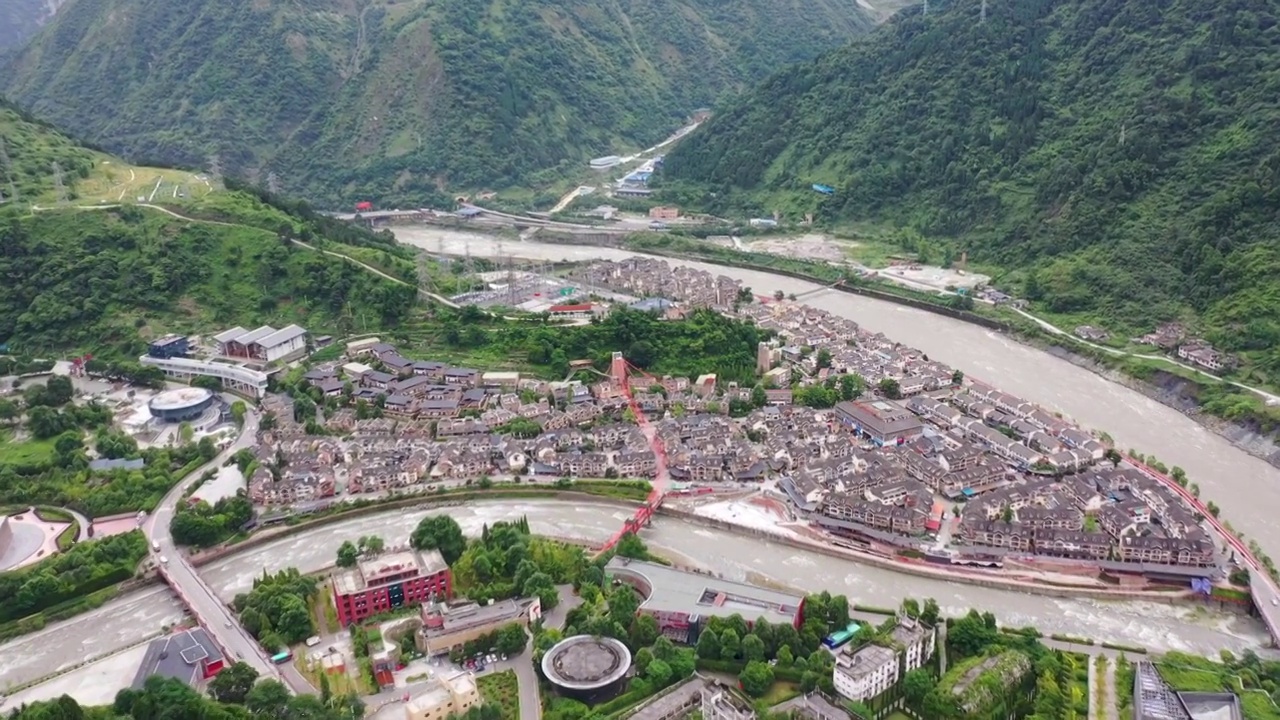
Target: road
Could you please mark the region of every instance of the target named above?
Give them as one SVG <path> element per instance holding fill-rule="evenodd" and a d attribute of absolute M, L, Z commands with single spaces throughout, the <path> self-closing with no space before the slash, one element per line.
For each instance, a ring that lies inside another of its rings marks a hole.
<path fill-rule="evenodd" d="M 260 420 L 257 413 L 251 410 L 246 415 L 241 434 L 215 458 L 181 479 L 170 491 L 144 524 L 145 535 L 160 548 L 155 554 L 168 560 L 159 566 L 163 575 L 220 646 L 234 657 L 228 657 L 230 661 L 242 660 L 253 667 L 261 677 L 281 680 L 295 693 L 314 694 L 315 690 L 290 665 L 280 666 L 274 665 L 253 638 L 238 622 L 232 611 L 223 603 L 189 563 L 185 553 L 175 544 L 170 531 L 170 522 L 175 514 L 178 503 L 205 472 L 219 468 L 237 451 L 254 446 Z"/>

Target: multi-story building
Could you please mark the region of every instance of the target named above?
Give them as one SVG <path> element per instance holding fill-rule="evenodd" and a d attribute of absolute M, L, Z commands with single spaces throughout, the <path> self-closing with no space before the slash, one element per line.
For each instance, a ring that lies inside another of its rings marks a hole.
<path fill-rule="evenodd" d="M 356 568 L 335 575 L 332 582 L 336 607 L 340 623 L 344 626 L 409 604 L 417 604 L 448 597 L 451 593 L 451 573 L 438 549 L 425 552 L 409 551 L 391 552 L 360 562 Z"/>
<path fill-rule="evenodd" d="M 462 716 L 472 707 L 480 704 L 481 699 L 473 674 L 466 672 L 462 672 L 451 675 L 438 677 L 423 691 L 407 701 L 404 708 L 405 720 L 441 720 L 453 716 Z"/>
<path fill-rule="evenodd" d="M 535 596 L 527 600 L 513 599 L 498 600 L 484 606 L 473 603 L 464 603 L 453 605 L 442 603 L 430 603 L 423 606 L 421 615 L 423 623 L 415 638 L 418 648 L 429 655 L 433 655 L 450 651 L 513 622 L 528 627 L 542 617 L 540 599 Z"/>
<path fill-rule="evenodd" d="M 852 700 L 860 701 L 876 697 L 894 685 L 904 673 L 922 667 L 932 656 L 936 648 L 936 632 L 914 618 L 899 617 L 898 624 L 890 633 L 891 647 L 869 644 L 855 650 L 848 647 L 838 655 L 833 671 L 833 680 L 837 693 Z"/>
<path fill-rule="evenodd" d="M 701 715 L 704 720 L 754 720 L 757 716 L 750 704 L 743 699 L 736 697 L 730 690 L 719 687 L 704 687 L 701 692 Z"/>

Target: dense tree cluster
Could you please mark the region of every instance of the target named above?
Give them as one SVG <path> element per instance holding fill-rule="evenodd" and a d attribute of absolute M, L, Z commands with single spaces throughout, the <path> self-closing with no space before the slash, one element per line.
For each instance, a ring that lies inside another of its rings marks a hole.
<path fill-rule="evenodd" d="M 197 547 L 209 547 L 223 541 L 245 528 L 253 518 L 253 505 L 241 491 L 236 496 L 220 499 L 212 505 L 202 500 L 192 503 L 182 503 L 170 522 L 170 529 L 175 543 Z"/>
<path fill-rule="evenodd" d="M 301 642 L 313 634 L 316 627 L 308 604 L 318 591 L 316 579 L 302 575 L 296 568 L 289 568 L 273 575 L 265 572 L 262 577 L 255 579 L 253 589 L 248 593 L 235 596 L 233 605 L 240 614 L 240 622 L 259 642 L 263 647 L 271 651 Z"/>
<path fill-rule="evenodd" d="M 527 518 L 516 522 L 500 522 L 484 528 L 481 537 L 471 542 L 452 567 L 456 592 L 479 601 L 515 597 L 539 597 L 544 611 L 554 608 L 559 600 L 556 585 L 570 583 L 577 579 L 587 561 L 581 548 L 530 535 Z"/>
<path fill-rule="evenodd" d="M 0 574 L 0 623 L 18 619 L 131 578 L 140 562 L 147 554 L 147 541 L 140 530 L 77 543 L 68 550 L 30 567 Z"/>
<path fill-rule="evenodd" d="M 467 541 L 458 522 L 449 515 L 431 515 L 421 520 L 410 536 L 410 546 L 419 550 L 439 550 L 445 562 L 451 566 L 455 564 L 466 549 Z"/>
<path fill-rule="evenodd" d="M 1007 278 L 1045 310 L 1082 315 L 1131 334 L 1194 310 L 1202 314 L 1205 335 L 1218 347 L 1250 353 L 1262 370 L 1280 377 L 1280 304 L 1274 302 L 1280 249 L 1280 152 L 1270 140 L 1280 112 L 1270 100 L 1280 50 L 1271 34 L 1278 17 L 1275 7 L 1255 0 L 1223 0 L 1208 17 L 1196 3 L 1137 0 L 1029 1 L 992 6 L 980 24 L 978 0 L 959 0 L 901 13 L 880 32 L 810 63 L 788 67 L 725 109 L 669 155 L 664 166 L 676 200 L 703 202 L 713 211 L 783 212 L 798 220 L 807 212 L 826 222 L 881 220 L 905 228 L 900 242 L 934 260 L 966 250 L 972 258 L 1023 271 Z M 812 192 L 812 182 L 836 187 L 833 196 Z"/>

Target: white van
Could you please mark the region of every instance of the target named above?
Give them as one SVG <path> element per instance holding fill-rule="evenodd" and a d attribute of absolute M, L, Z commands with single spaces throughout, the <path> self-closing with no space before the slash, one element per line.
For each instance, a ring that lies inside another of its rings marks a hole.
<path fill-rule="evenodd" d="M 152 550 L 155 552 L 159 552 L 160 548 L 158 541 L 154 540 L 153 540 L 151 544 Z"/>
<path fill-rule="evenodd" d="M 161 564 L 167 564 L 168 560 L 167 561 L 167 557 L 162 555 L 159 559 Z"/>

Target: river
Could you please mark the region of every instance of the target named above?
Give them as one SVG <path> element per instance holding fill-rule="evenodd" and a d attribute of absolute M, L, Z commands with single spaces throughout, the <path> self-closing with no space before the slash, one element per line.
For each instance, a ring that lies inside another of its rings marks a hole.
<path fill-rule="evenodd" d="M 854 603 L 896 607 L 904 597 L 934 597 L 946 613 L 959 614 L 972 607 L 992 611 L 1003 625 L 1034 625 L 1046 633 L 1068 633 L 1141 645 L 1155 649 L 1211 654 L 1225 647 L 1236 651 L 1267 642 L 1265 629 L 1252 619 L 1211 613 L 1205 609 L 1146 602 L 1106 602 L 1056 599 L 902 574 L 759 539 L 682 523 L 675 519 L 659 517 L 641 534 L 652 549 L 677 561 L 742 581 L 765 579 L 799 589 L 846 594 Z M 391 546 L 405 542 L 413 527 L 425 516 L 444 513 L 454 516 L 468 535 L 478 535 L 484 523 L 527 516 L 533 533 L 600 542 L 611 536 L 631 512 L 623 507 L 600 503 L 536 500 L 469 502 L 465 506 L 381 513 L 347 520 L 268 543 L 201 568 L 201 574 L 226 601 L 251 588 L 254 576 L 294 566 L 308 573 L 331 565 L 343 540 L 377 533 Z"/>
<path fill-rule="evenodd" d="M 1272 514 L 1280 511 L 1280 470 L 1250 455 L 1180 413 L 1137 392 L 994 331 L 937 314 L 879 300 L 829 290 L 806 299 L 805 303 L 853 320 L 864 327 L 915 348 L 976 378 L 1071 418 L 1083 426 L 1108 432 L 1121 449 L 1133 448 L 1168 465 L 1183 467 L 1191 481 L 1198 483 L 1205 499 L 1214 501 L 1222 510 L 1221 517 L 1274 558 L 1280 558 L 1280 524 Z M 492 236 L 422 227 L 395 227 L 398 240 L 433 251 L 442 246 L 446 253 L 469 253 L 479 256 L 496 254 L 497 240 Z M 620 259 L 639 254 L 620 249 L 519 242 L 508 239 L 502 245 L 503 252 L 517 257 L 557 261 L 563 260 Z M 761 272 L 688 261 L 669 260 L 738 279 L 761 294 L 805 292 L 822 288 L 817 284 Z"/>

